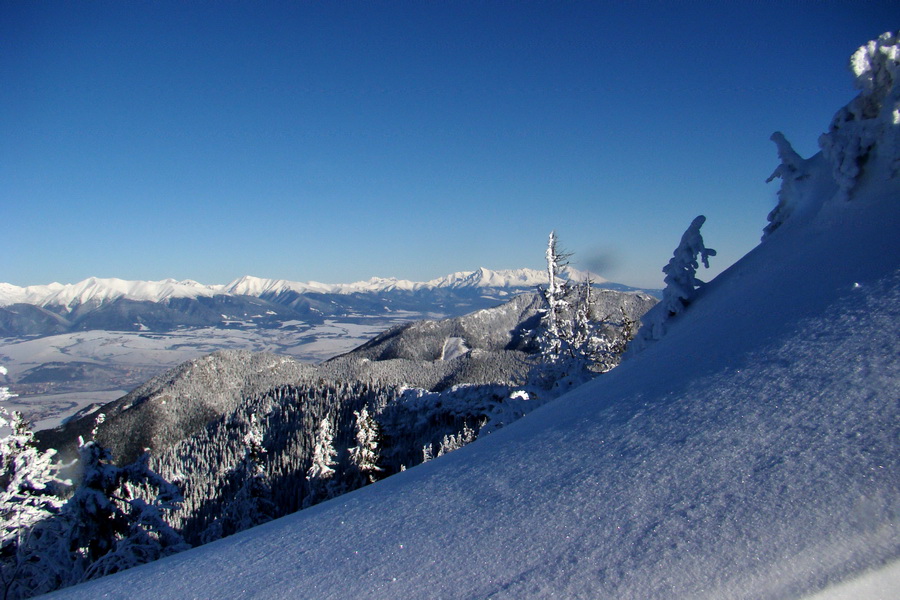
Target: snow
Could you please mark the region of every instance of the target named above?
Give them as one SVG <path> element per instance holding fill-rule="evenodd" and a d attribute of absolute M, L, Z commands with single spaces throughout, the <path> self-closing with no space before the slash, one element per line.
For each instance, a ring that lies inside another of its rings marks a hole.
<path fill-rule="evenodd" d="M 445 341 L 441 353 L 440 360 L 451 360 L 466 355 L 470 350 L 465 343 L 465 339 L 460 337 L 448 337 Z"/>
<path fill-rule="evenodd" d="M 410 291 L 447 287 L 496 287 L 500 288 L 533 287 L 547 284 L 546 273 L 534 269 L 492 270 L 482 268 L 475 271 L 463 271 L 426 282 L 374 277 L 368 280 L 351 283 L 329 284 L 317 282 L 294 282 L 281 279 L 266 279 L 246 275 L 224 285 L 208 285 L 189 280 L 133 281 L 111 278 L 90 278 L 75 284 L 54 284 L 22 287 L 0 282 L 0 306 L 23 303 L 45 306 L 59 306 L 73 308 L 79 304 L 91 302 L 100 303 L 121 298 L 139 301 L 161 302 L 171 298 L 193 298 L 219 295 L 276 296 L 284 292 L 334 294 L 377 293 L 397 290 Z M 589 276 L 596 283 L 603 283 L 605 279 L 587 272 L 569 268 L 565 276 L 578 282 Z"/>
<path fill-rule="evenodd" d="M 896 598 L 900 552 L 900 241 L 900 177 L 892 176 L 897 157 L 876 143 L 876 154 L 851 181 L 832 168 L 848 154 L 839 147 L 846 131 L 822 144 L 831 149 L 815 161 L 818 178 L 824 169 L 834 182 L 807 219 L 788 218 L 755 249 L 707 285 L 685 312 L 669 321 L 667 335 L 610 372 L 464 448 L 357 491 L 215 543 L 55 594 L 54 598 L 488 598 Z"/>

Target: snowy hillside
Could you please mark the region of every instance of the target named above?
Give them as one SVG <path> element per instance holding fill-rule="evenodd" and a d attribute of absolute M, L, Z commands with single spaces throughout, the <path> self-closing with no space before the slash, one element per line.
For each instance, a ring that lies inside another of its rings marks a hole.
<path fill-rule="evenodd" d="M 888 567 L 846 597 L 895 598 L 900 544 L 900 250 L 900 87 L 893 83 L 900 69 L 898 39 L 887 35 L 853 56 L 860 96 L 838 114 L 817 156 L 804 160 L 780 142 L 782 194 L 763 243 L 708 285 L 684 313 L 668 321 L 665 335 L 613 371 L 463 449 L 347 495 L 221 541 L 56 594 L 57 598 L 599 598 L 799 598 Z"/>

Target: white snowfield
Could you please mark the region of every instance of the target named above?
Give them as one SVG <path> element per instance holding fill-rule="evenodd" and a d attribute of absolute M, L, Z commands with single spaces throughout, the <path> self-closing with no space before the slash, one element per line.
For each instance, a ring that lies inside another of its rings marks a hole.
<path fill-rule="evenodd" d="M 762 244 L 714 280 L 684 313 L 669 323 L 667 334 L 611 372 L 462 449 L 358 491 L 210 545 L 58 593 L 57 598 L 273 598 L 588 598 L 592 599 L 749 598 L 897 598 L 900 523 L 900 177 L 897 173 L 898 126 L 885 119 L 861 176 L 848 188 L 821 159 L 805 178 L 821 193 L 796 221 L 788 218 Z M 704 233 L 714 247 L 716 223 L 707 223 Z M 895 87 L 885 97 L 896 101 Z"/>
<path fill-rule="evenodd" d="M 56 306 L 71 307 L 90 302 L 100 303 L 121 298 L 130 300 L 160 302 L 173 298 L 194 298 L 221 295 L 236 295 L 261 296 L 265 294 L 279 294 L 284 292 L 342 294 L 442 288 L 478 287 L 532 287 L 547 283 L 547 272 L 531 269 L 495 270 L 481 268 L 475 271 L 458 272 L 426 282 L 415 282 L 393 278 L 378 278 L 347 284 L 328 284 L 316 282 L 294 282 L 281 279 L 265 279 L 246 275 L 226 285 L 206 285 L 191 280 L 131 281 L 113 278 L 90 278 L 75 284 L 53 284 L 22 287 L 0 282 L 0 306 L 22 303 L 44 306 Z M 607 280 L 588 272 L 568 267 L 566 274 L 572 281 L 582 281 L 589 276 L 594 283 L 602 283 Z"/>

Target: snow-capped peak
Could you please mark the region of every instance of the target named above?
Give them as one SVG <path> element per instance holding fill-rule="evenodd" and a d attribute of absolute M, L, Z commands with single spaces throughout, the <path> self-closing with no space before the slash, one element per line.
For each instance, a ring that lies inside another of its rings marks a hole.
<path fill-rule="evenodd" d="M 7 305 L 17 303 L 27 303 L 42 306 L 50 305 L 67 307 L 71 309 L 78 305 L 88 303 L 101 303 L 120 298 L 125 298 L 130 300 L 158 302 L 171 298 L 192 298 L 215 295 L 222 286 L 208 286 L 192 281 L 179 282 L 173 279 L 158 281 L 131 281 L 113 278 L 102 278 L 92 277 L 78 283 L 66 285 L 55 283 L 47 285 L 20 287 L 0 283 L 0 305 Z"/>
<path fill-rule="evenodd" d="M 233 295 L 250 296 L 277 295 L 283 292 L 337 294 L 376 293 L 441 288 L 530 288 L 547 283 L 547 272 L 535 269 L 491 270 L 483 267 L 473 271 L 462 271 L 425 282 L 417 282 L 395 278 L 372 277 L 368 280 L 342 284 L 327 284 L 314 281 L 296 282 L 280 279 L 268 279 L 246 275 L 224 285 L 205 285 L 192 280 L 131 281 L 113 278 L 92 277 L 74 284 L 54 284 L 22 287 L 0 282 L 0 306 L 23 303 L 45 306 L 63 306 L 70 310 L 83 303 L 102 303 L 121 298 L 139 301 L 159 302 L 172 298 L 193 298 L 220 295 Z M 563 270 L 563 276 L 572 281 L 582 281 L 589 277 L 594 283 L 603 283 L 605 279 L 587 272 L 568 267 Z"/>

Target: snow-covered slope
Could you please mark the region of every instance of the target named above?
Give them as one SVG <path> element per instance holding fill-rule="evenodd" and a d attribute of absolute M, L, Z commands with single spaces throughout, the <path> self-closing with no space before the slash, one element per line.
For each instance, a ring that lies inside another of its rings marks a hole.
<path fill-rule="evenodd" d="M 295 282 L 279 279 L 264 279 L 246 275 L 226 285 L 206 285 L 191 280 L 131 281 L 112 278 L 90 278 L 75 284 L 53 284 L 22 287 L 0 282 L 0 307 L 22 303 L 40 306 L 55 306 L 70 307 L 91 302 L 100 303 L 119 298 L 138 301 L 160 302 L 172 298 L 193 298 L 223 295 L 256 296 L 277 295 L 285 292 L 331 294 L 373 293 L 398 290 L 409 291 L 440 288 L 532 288 L 547 282 L 546 272 L 532 269 L 494 270 L 482 268 L 475 271 L 459 272 L 426 282 L 415 282 L 393 278 L 374 277 L 369 280 L 346 284 L 328 284 L 316 282 Z M 583 281 L 588 275 L 596 284 L 605 283 L 605 279 L 570 267 L 565 274 L 574 281 Z"/>
<path fill-rule="evenodd" d="M 895 38 L 886 38 L 854 61 L 864 94 L 840 116 L 822 143 L 826 151 L 793 186 L 815 185 L 821 192 L 797 220 L 787 211 L 762 244 L 712 282 L 686 312 L 670 323 L 667 334 L 612 372 L 459 451 L 350 494 L 199 549 L 59 593 L 64 598 L 634 598 L 799 598 L 872 571 L 895 573 L 900 554 L 900 290 L 900 188 L 896 74 L 899 56 Z M 896 597 L 895 576 L 874 576 L 853 589 L 873 597 Z M 781 199 L 787 208 L 799 196 L 789 194 Z"/>
<path fill-rule="evenodd" d="M 98 303 L 122 297 L 131 300 L 159 302 L 171 298 L 192 298 L 212 296 L 220 292 L 221 286 L 207 286 L 191 280 L 181 281 L 170 279 L 155 282 L 145 281 L 130 281 L 113 278 L 97 278 L 93 277 L 75 284 L 65 285 L 57 283 L 46 285 L 19 287 L 8 284 L 0 284 L 0 306 L 23 303 L 45 306 L 52 305 L 66 307 L 70 307 L 91 302 Z"/>

